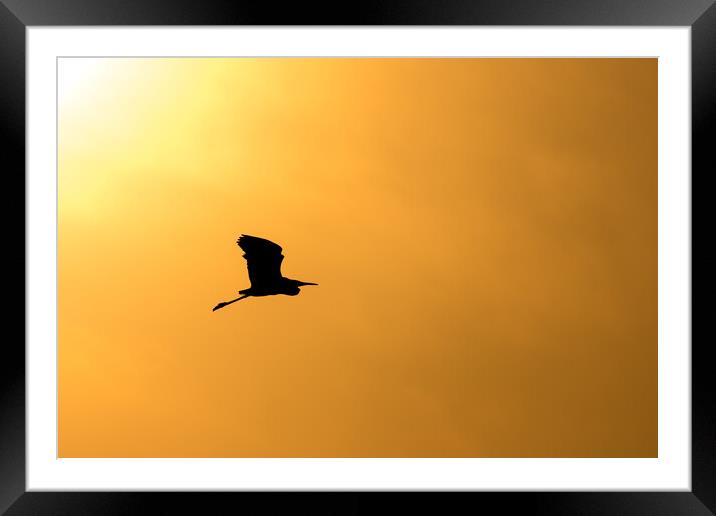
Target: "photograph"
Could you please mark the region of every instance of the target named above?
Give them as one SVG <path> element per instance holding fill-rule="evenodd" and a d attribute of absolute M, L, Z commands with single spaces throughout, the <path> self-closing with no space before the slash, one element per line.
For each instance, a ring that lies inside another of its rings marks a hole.
<path fill-rule="evenodd" d="M 657 59 L 303 58 L 58 58 L 58 457 L 657 457 Z"/>

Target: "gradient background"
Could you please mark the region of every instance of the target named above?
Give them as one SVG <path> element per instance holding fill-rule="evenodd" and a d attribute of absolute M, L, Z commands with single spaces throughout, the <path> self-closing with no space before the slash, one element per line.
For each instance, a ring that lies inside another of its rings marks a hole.
<path fill-rule="evenodd" d="M 657 452 L 657 59 L 60 59 L 59 64 L 59 454 L 63 457 L 649 457 Z M 266 237 L 284 246 L 286 276 L 321 283 L 294 297 L 248 299 L 214 313 L 210 309 L 249 283 L 236 238 L 240 232 Z"/>

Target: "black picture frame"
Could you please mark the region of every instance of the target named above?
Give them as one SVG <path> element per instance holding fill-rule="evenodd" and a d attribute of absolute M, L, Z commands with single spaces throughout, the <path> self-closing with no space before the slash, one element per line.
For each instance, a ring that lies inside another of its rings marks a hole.
<path fill-rule="evenodd" d="M 0 0 L 0 126 L 2 130 L 2 161 L 5 174 L 4 221 L 14 221 L 25 211 L 25 31 L 28 26 L 85 25 L 460 25 L 690 26 L 692 41 L 692 232 L 710 224 L 696 221 L 697 210 L 706 211 L 704 180 L 713 170 L 710 157 L 716 108 L 716 11 L 714 0 L 442 0 L 362 1 L 327 5 L 302 2 L 277 6 L 269 2 L 216 0 L 127 0 L 120 2 L 105 0 Z M 367 512 L 399 507 L 401 512 L 417 509 L 443 513 L 445 505 L 481 509 L 489 505 L 499 507 L 500 513 L 607 515 L 634 514 L 665 515 L 716 515 L 716 419 L 711 396 L 715 382 L 708 356 L 709 340 L 692 337 L 692 490 L 688 492 L 608 492 L 392 493 L 131 493 L 25 492 L 25 338 L 11 336 L 7 329 L 19 326 L 25 307 L 14 301 L 5 305 L 8 318 L 0 363 L 0 512 L 12 516 L 31 514 L 138 514 L 159 503 L 163 514 L 212 514 L 227 506 L 250 513 L 272 514 L 284 511 L 337 514 Z M 25 224 L 13 223 L 5 226 L 6 271 L 25 268 Z M 695 257 L 692 243 L 692 273 L 699 271 L 699 283 L 692 282 L 692 295 L 713 288 L 713 257 Z M 692 333 L 694 316 L 705 308 L 692 302 Z"/>

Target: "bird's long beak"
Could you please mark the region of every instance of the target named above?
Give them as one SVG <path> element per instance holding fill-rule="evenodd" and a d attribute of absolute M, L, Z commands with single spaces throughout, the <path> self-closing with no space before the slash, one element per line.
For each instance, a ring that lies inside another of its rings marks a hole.
<path fill-rule="evenodd" d="M 299 282 L 299 286 L 312 285 L 318 285 L 317 283 L 305 282 Z"/>

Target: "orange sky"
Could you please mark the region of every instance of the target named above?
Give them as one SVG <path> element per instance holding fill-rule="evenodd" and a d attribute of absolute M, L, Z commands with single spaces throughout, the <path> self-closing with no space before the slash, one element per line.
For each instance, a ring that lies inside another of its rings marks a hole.
<path fill-rule="evenodd" d="M 59 455 L 72 457 L 650 457 L 657 453 L 657 59 L 76 59 L 59 60 Z M 240 232 L 270 238 L 284 247 L 284 275 L 321 284 L 304 288 L 299 296 L 246 299 L 214 313 L 210 308 L 250 285 L 236 240 Z"/>

